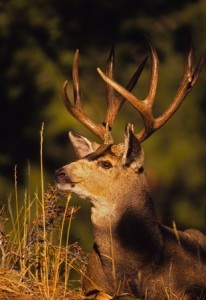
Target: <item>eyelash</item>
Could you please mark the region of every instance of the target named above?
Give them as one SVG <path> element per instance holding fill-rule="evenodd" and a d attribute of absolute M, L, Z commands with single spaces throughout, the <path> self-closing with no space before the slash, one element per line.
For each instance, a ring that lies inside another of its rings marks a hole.
<path fill-rule="evenodd" d="M 99 166 L 105 169 L 109 169 L 113 167 L 113 165 L 108 161 L 99 161 L 98 164 Z"/>

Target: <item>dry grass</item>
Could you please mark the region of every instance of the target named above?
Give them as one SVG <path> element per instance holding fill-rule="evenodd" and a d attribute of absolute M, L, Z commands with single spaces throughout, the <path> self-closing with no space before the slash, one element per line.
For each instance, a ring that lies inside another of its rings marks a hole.
<path fill-rule="evenodd" d="M 65 205 L 60 205 L 63 195 L 51 185 L 44 194 L 44 210 L 42 207 L 42 201 L 35 196 L 31 202 L 24 201 L 24 205 L 16 213 L 16 219 L 14 216 L 14 209 L 9 205 L 10 217 L 6 217 L 3 209 L 1 210 L 0 221 L 0 242 L 1 256 L 0 279 L 0 299 L 82 299 L 81 290 L 72 290 L 72 285 L 71 272 L 74 268 L 80 275 L 84 273 L 86 258 L 85 254 L 77 243 L 69 244 L 69 233 L 72 220 L 79 208 L 69 206 L 69 195 L 64 201 Z M 5 233 L 5 226 L 9 219 L 12 223 L 13 230 L 7 235 Z M 32 209 L 36 212 L 32 218 Z"/>
<path fill-rule="evenodd" d="M 44 188 L 43 159 L 43 138 L 44 124 L 42 124 L 40 135 L 40 158 L 41 180 L 41 189 L 40 196 L 36 192 L 32 199 L 30 192 L 26 191 L 23 200 L 19 199 L 17 183 L 17 169 L 15 166 L 15 201 L 10 197 L 8 203 L 8 213 L 2 208 L 0 212 L 0 300 L 13 299 L 23 300 L 43 299 L 47 300 L 60 299 L 82 299 L 82 295 L 81 288 L 74 290 L 71 272 L 73 269 L 81 275 L 85 272 L 86 257 L 78 243 L 70 244 L 69 239 L 70 229 L 72 220 L 79 208 L 70 206 L 70 195 L 65 196 L 54 187 L 50 185 L 45 193 Z M 6 233 L 9 222 L 11 230 Z"/>

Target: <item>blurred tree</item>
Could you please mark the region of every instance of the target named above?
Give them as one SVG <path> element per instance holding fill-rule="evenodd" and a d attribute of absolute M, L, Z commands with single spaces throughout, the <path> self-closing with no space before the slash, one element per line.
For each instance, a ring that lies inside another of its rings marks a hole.
<path fill-rule="evenodd" d="M 111 44 L 115 42 L 117 49 L 116 79 L 123 85 L 127 82 L 136 66 L 149 51 L 144 36 L 149 36 L 156 48 L 160 59 L 160 75 L 155 110 L 157 114 L 165 108 L 174 96 L 183 69 L 184 57 L 187 46 L 187 36 L 191 33 L 197 45 L 197 58 L 206 53 L 206 46 L 204 42 L 206 32 L 206 4 L 204 0 L 165 1 L 161 0 L 127 1 L 87 1 L 73 0 L 69 1 L 43 0 L 32 1 L 22 0 L 0 0 L 0 63 L 1 67 L 0 80 L 1 99 L 0 120 L 1 135 L 0 158 L 0 193 L 1 201 L 5 201 L 12 188 L 14 164 L 19 166 L 18 184 L 24 189 L 27 181 L 27 163 L 29 159 L 32 171 L 30 181 L 31 189 L 35 190 L 40 183 L 39 176 L 39 132 L 42 122 L 45 122 L 44 154 L 46 181 L 53 182 L 54 170 L 74 158 L 67 139 L 67 130 L 72 129 L 93 138 L 90 133 L 69 116 L 59 99 L 61 87 L 66 78 L 70 79 L 73 54 L 76 48 L 80 48 L 80 77 L 85 109 L 91 117 L 99 121 L 103 119 L 105 106 L 105 86 L 96 73 L 96 66 L 103 67 Z M 206 77 L 205 67 L 199 81 L 179 111 L 165 127 L 144 143 L 149 174 L 158 208 L 161 208 L 160 216 L 165 223 L 171 224 L 174 218 L 180 227 L 191 226 L 203 227 L 202 211 L 206 196 L 205 189 L 206 166 L 205 149 L 206 110 L 204 81 Z M 131 120 L 138 129 L 139 116 L 129 105 L 125 104 L 114 127 L 114 135 L 117 141 L 122 140 L 125 123 Z M 134 93 L 144 97 L 149 81 L 150 69 L 149 62 Z M 68 93 L 71 95 L 72 84 Z"/>

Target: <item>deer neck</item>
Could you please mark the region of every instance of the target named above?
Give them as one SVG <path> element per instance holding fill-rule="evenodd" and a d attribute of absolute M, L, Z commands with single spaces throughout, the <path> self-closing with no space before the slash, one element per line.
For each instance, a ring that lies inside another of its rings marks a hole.
<path fill-rule="evenodd" d="M 92 220 L 93 231 L 95 243 L 99 253 L 106 257 L 111 257 L 111 252 L 118 251 L 118 255 L 116 256 L 128 257 L 128 253 L 135 253 L 135 260 L 143 261 L 155 256 L 159 257 L 162 247 L 162 237 L 156 217 L 150 191 L 145 178 L 141 183 L 141 188 L 137 188 L 137 184 L 130 184 L 129 188 L 125 185 L 122 193 L 111 194 L 111 199 L 97 199 L 93 203 L 91 220 Z M 105 204 L 105 207 L 98 207 L 98 203 L 102 200 L 103 203 L 110 203 L 109 207 Z"/>

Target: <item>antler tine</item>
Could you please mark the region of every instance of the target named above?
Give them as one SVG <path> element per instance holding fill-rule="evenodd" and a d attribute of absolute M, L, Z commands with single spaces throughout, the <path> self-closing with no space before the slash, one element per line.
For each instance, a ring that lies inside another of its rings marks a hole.
<path fill-rule="evenodd" d="M 74 104 L 72 104 L 67 94 L 67 89 L 68 81 L 65 81 L 65 82 L 62 89 L 62 96 L 65 106 L 71 115 L 78 120 L 86 127 L 99 137 L 104 141 L 105 139 L 105 127 L 101 124 L 95 122 L 90 119 L 86 114 L 83 109 L 81 101 L 81 96 L 79 84 L 78 66 L 79 50 L 76 50 L 74 57 L 72 71 L 73 86 L 74 100 Z"/>
<path fill-rule="evenodd" d="M 186 57 L 184 69 L 181 81 L 180 82 L 177 92 L 173 100 L 173 101 L 166 111 L 159 117 L 155 120 L 155 130 L 164 125 L 169 119 L 174 114 L 181 104 L 187 95 L 191 90 L 197 81 L 199 77 L 204 62 L 204 58 L 202 56 L 195 70 L 194 69 L 194 46 L 191 40 L 189 47 Z"/>
<path fill-rule="evenodd" d="M 120 98 L 119 95 L 117 95 L 115 91 L 110 85 L 106 84 L 107 92 L 107 109 L 105 119 L 105 126 L 107 126 L 111 129 L 115 120 L 117 113 L 122 104 L 121 96 Z M 112 79 L 114 78 L 114 70 L 115 56 L 114 45 L 113 45 L 110 51 L 105 68 L 105 72 L 108 77 Z"/>
<path fill-rule="evenodd" d="M 107 84 L 107 101 L 108 105 L 106 114 L 105 119 L 105 124 L 108 124 L 109 128 L 111 129 L 118 113 L 125 100 L 123 96 L 116 92 L 114 88 L 109 84 Z M 114 73 L 115 53 L 115 49 L 113 44 L 106 64 L 105 73 L 107 77 L 113 80 L 114 78 Z M 136 71 L 131 78 L 126 88 L 128 91 L 132 91 L 132 90 L 136 84 L 143 70 L 147 60 L 147 56 L 141 63 Z"/>
<path fill-rule="evenodd" d="M 79 84 L 79 79 L 78 64 L 79 54 L 79 50 L 77 49 L 74 56 L 72 71 L 73 86 L 74 102 L 76 105 L 82 108 L 81 103 L 80 89 Z"/>
<path fill-rule="evenodd" d="M 128 91 L 132 91 L 136 84 L 144 68 L 148 58 L 148 56 L 146 56 L 140 64 L 135 72 L 131 78 L 126 88 Z"/>
<path fill-rule="evenodd" d="M 150 42 L 148 41 L 150 49 L 151 67 L 151 74 L 150 85 L 148 93 L 145 99 L 145 103 L 147 101 L 150 106 L 152 106 L 155 98 L 157 86 L 158 80 L 158 74 L 159 62 L 157 54 L 154 48 Z"/>
<path fill-rule="evenodd" d="M 158 78 L 158 58 L 156 53 L 154 49 L 150 43 L 150 53 L 152 64 L 152 71 L 149 90 L 147 95 L 144 100 L 139 99 L 131 93 L 116 82 L 107 77 L 99 68 L 98 71 L 101 77 L 110 85 L 136 109 L 137 109 L 143 119 L 144 127 L 137 135 L 140 142 L 142 142 L 148 138 L 151 134 L 166 123 L 179 107 L 198 79 L 203 65 L 204 60 L 202 56 L 194 72 L 194 48 L 191 42 L 186 58 L 185 65 L 183 74 L 176 94 L 172 102 L 166 111 L 160 116 L 155 119 L 152 113 L 152 107 L 154 100 L 157 86 Z"/>

